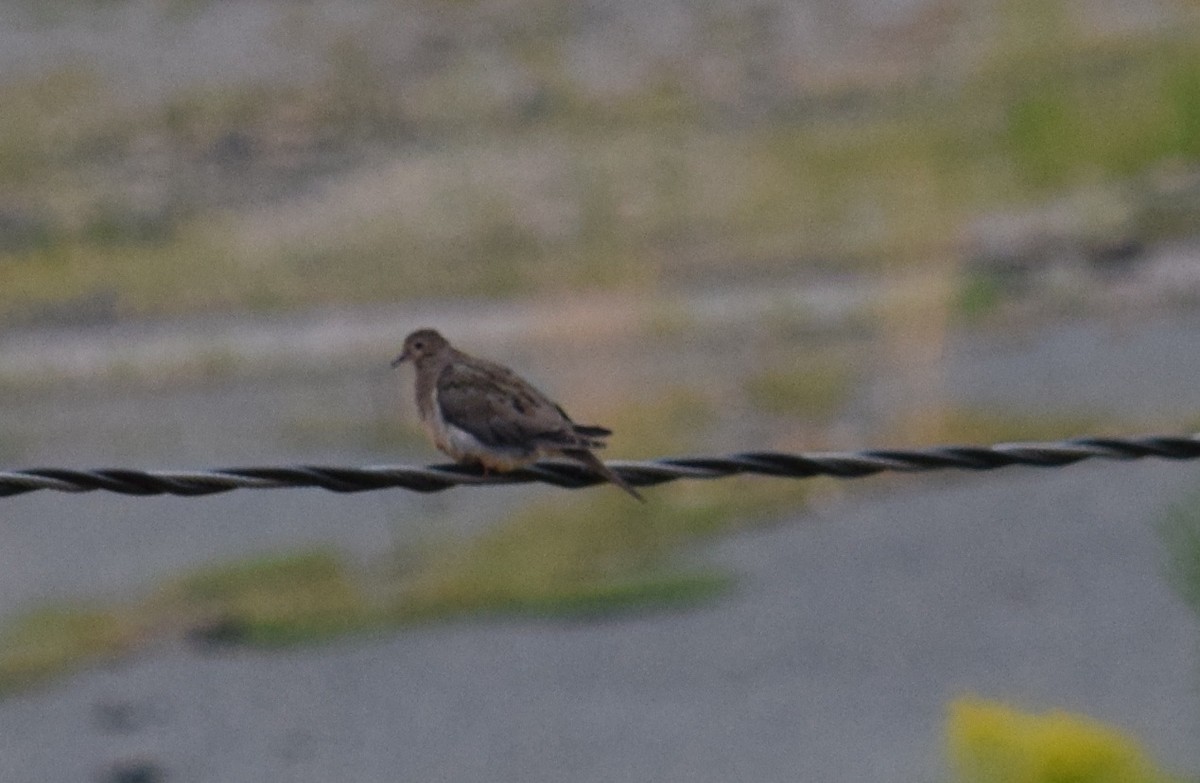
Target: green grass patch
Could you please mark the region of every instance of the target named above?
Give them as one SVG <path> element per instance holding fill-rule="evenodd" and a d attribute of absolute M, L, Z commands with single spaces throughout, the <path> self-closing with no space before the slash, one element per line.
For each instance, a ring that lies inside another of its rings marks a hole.
<path fill-rule="evenodd" d="M 638 399 L 602 413 L 597 418 L 619 435 L 626 434 L 621 440 L 623 456 L 630 458 L 649 458 L 690 450 L 697 447 L 709 427 L 717 421 L 715 402 L 706 395 L 688 387 L 680 386 L 663 390 L 656 395 Z"/>
<path fill-rule="evenodd" d="M 855 375 L 845 361 L 834 357 L 808 357 L 784 367 L 776 367 L 749 377 L 745 383 L 745 392 L 751 404 L 760 410 L 775 414 L 794 415 L 817 420 L 826 419 L 834 415 L 848 399 L 854 387 Z"/>
<path fill-rule="evenodd" d="M 9 79 L 0 85 L 0 103 L 6 108 L 0 115 L 0 185 L 29 188 L 35 192 L 43 175 L 71 161 L 81 151 L 104 137 L 106 124 L 105 93 L 96 76 L 84 69 L 67 67 L 23 79 Z"/>
<path fill-rule="evenodd" d="M 441 546 L 413 576 L 404 592 L 406 606 L 419 615 L 528 611 L 544 614 L 555 606 L 575 613 L 580 605 L 611 611 L 665 604 L 688 603 L 714 595 L 729 577 L 707 571 L 679 572 L 669 567 L 681 547 L 763 520 L 773 514 L 802 507 L 807 489 L 795 483 L 747 479 L 711 484 L 679 484 L 654 490 L 651 501 L 642 507 L 616 491 L 588 493 L 585 497 L 540 504 L 519 512 L 470 542 Z"/>
<path fill-rule="evenodd" d="M 54 605 L 30 611 L 9 622 L 0 635 L 0 695 L 39 683 L 93 661 L 118 655 L 132 648 L 138 640 L 137 627 L 130 617 L 109 610 L 76 606 Z"/>
<path fill-rule="evenodd" d="M 680 566 L 677 556 L 689 545 L 803 506 L 807 489 L 796 482 L 737 479 L 711 484 L 674 485 L 655 490 L 649 503 L 641 505 L 607 486 L 518 511 L 470 541 L 446 540 L 394 557 L 406 565 L 353 568 L 334 552 L 320 549 L 264 556 L 199 568 L 156 587 L 146 598 L 104 608 L 46 607 L 17 618 L 0 635 L 0 695 L 180 633 L 202 644 L 272 647 L 314 643 L 341 636 L 464 617 L 495 616 L 584 619 L 638 612 L 684 609 L 711 601 L 731 589 L 733 576 L 716 568 Z"/>
<path fill-rule="evenodd" d="M 1173 588 L 1195 613 L 1200 617 L 1200 497 L 1194 497 L 1188 501 L 1171 509 L 1159 525 L 1159 532 L 1166 550 L 1166 571 L 1169 582 Z"/>
<path fill-rule="evenodd" d="M 561 587 L 557 590 L 531 594 L 503 595 L 456 609 L 449 614 L 471 614 L 525 616 L 550 619 L 591 619 L 648 611 L 676 610 L 702 604 L 719 597 L 732 587 L 734 580 L 731 574 L 716 571 L 699 570 L 695 571 L 668 572 Z M 412 616 L 425 619 L 444 613 L 434 601 L 426 607 L 414 606 L 404 608 L 413 610 Z"/>
<path fill-rule="evenodd" d="M 697 98 L 688 74 L 668 67 L 621 94 L 589 97 L 562 69 L 562 25 L 552 20 L 514 41 L 546 83 L 536 105 L 508 106 L 479 83 L 478 63 L 435 72 L 402 97 L 379 79 L 369 53 L 347 44 L 330 51 L 330 74 L 315 84 L 209 90 L 171 96 L 162 104 L 132 112 L 105 98 L 93 75 L 69 70 L 0 88 L 0 181 L 20 209 L 5 207 L 10 245 L 0 244 L 0 315 L 37 317 L 46 307 L 112 291 L 119 316 L 248 308 L 257 310 L 460 295 L 513 296 L 568 287 L 619 287 L 662 278 L 690 280 L 730 263 L 765 273 L 817 264 L 870 269 L 913 266 L 953 245 L 965 222 L 988 210 L 1040 203 L 1065 190 L 1132 183 L 1165 161 L 1200 164 L 1200 29 L 1183 23 L 1168 31 L 1100 35 L 1076 26 L 1062 2 L 1022 2 L 1005 5 L 996 35 L 981 41 L 951 79 L 857 79 L 811 87 L 795 98 L 806 110 L 790 110 L 787 100 L 752 123 L 711 122 L 724 110 Z M 229 219 L 211 196 L 181 188 L 161 211 L 147 211 L 117 194 L 112 181 L 127 182 L 146 140 L 184 182 L 190 173 L 221 178 L 221 192 L 238 193 L 246 176 L 291 183 L 346 172 L 362 143 L 393 151 L 398 174 L 420 198 L 374 172 L 335 179 L 346 197 L 283 221 L 268 204 Z M 987 307 L 989 292 L 976 288 L 965 307 Z M 456 84 L 461 98 L 448 102 L 438 84 Z"/>
<path fill-rule="evenodd" d="M 227 308 L 244 303 L 257 287 L 271 285 L 266 279 L 254 279 L 260 274 L 224 254 L 219 242 L 200 229 L 194 228 L 177 233 L 168 243 L 159 245 L 108 243 L 93 245 L 73 240 L 56 241 L 52 246 L 11 256 L 0 267 L 0 314 L 21 319 L 35 318 L 45 311 L 66 311 L 65 303 L 85 303 L 96 300 L 115 300 L 110 307 L 114 315 L 153 314 Z"/>
<path fill-rule="evenodd" d="M 291 644 L 346 633 L 362 627 L 372 619 L 372 608 L 340 558 L 332 552 L 318 550 L 278 556 L 270 556 L 196 570 L 163 587 L 148 609 L 151 613 L 184 618 L 184 623 L 219 629 L 247 643 L 263 645 Z"/>
<path fill-rule="evenodd" d="M 968 322 L 978 321 L 996 310 L 1004 301 L 1007 295 L 1006 286 L 998 275 L 972 274 L 965 277 L 958 290 L 956 306 L 957 312 Z"/>

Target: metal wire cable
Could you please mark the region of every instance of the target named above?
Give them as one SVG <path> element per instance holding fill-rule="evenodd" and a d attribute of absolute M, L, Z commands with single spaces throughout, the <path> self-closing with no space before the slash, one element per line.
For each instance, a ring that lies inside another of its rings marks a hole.
<path fill-rule="evenodd" d="M 612 461 L 607 464 L 632 486 L 650 486 L 680 479 L 714 479 L 743 474 L 803 479 L 816 476 L 858 478 L 885 472 L 922 472 L 940 470 L 990 470 L 1009 466 L 1060 467 L 1088 459 L 1132 460 L 1152 457 L 1171 460 L 1200 459 L 1200 435 L 1121 438 L 1083 438 L 1052 442 L 1005 443 L 988 446 L 945 446 L 911 450 L 889 449 L 854 452 L 813 452 L 807 453 L 747 452 L 715 457 L 681 457 L 642 461 Z M 511 472 L 483 474 L 477 467 L 462 465 L 336 467 L 308 465 L 197 470 L 168 470 L 33 468 L 0 472 L 0 498 L 42 490 L 73 492 L 103 491 L 138 496 L 162 495 L 197 496 L 221 493 L 242 488 L 258 489 L 312 487 L 343 493 L 396 488 L 426 493 L 440 491 L 459 485 L 488 485 L 539 482 L 572 489 L 604 483 L 604 479 L 578 463 L 553 459 Z"/>

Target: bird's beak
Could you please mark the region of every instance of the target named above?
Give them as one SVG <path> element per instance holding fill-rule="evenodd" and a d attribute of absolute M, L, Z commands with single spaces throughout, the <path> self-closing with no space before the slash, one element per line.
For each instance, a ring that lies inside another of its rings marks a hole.
<path fill-rule="evenodd" d="M 409 360 L 410 358 L 407 350 L 396 357 L 389 365 L 393 368 L 397 368 L 403 363 Z"/>

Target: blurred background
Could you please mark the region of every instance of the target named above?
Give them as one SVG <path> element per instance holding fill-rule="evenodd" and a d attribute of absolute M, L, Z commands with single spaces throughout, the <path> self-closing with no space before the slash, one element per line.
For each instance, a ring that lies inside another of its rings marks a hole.
<path fill-rule="evenodd" d="M 522 0 L 9 0 L 0 6 L 0 466 L 145 467 L 441 462 L 417 428 L 410 370 L 387 368 L 408 330 L 435 326 L 465 350 L 513 365 L 583 421 L 615 429 L 608 458 L 927 445 L 1200 430 L 1200 4 L 1190 0 L 717 0 L 710 3 Z M 1189 464 L 1141 463 L 843 482 L 742 479 L 655 487 L 641 508 L 613 489 L 466 488 L 426 497 L 403 492 L 242 491 L 204 500 L 32 494 L 0 501 L 0 777 L 7 781 L 554 780 L 1147 780 L 1194 779 L 1200 769 L 1197 626 L 1200 597 L 1200 474 Z"/>

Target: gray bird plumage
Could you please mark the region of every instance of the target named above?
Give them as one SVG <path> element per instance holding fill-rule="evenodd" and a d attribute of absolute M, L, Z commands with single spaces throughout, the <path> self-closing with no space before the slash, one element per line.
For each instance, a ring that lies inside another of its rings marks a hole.
<path fill-rule="evenodd" d="M 594 455 L 591 450 L 602 448 L 611 431 L 601 426 L 575 424 L 561 407 L 511 370 L 498 364 L 466 354 L 456 349 L 434 329 L 421 329 L 407 336 L 402 353 L 391 363 L 394 368 L 410 360 L 416 368 L 415 394 L 422 425 L 436 446 L 457 461 L 480 464 L 487 470 L 507 471 L 527 465 L 542 457 L 555 456 L 576 460 L 641 501 L 643 497 Z"/>

